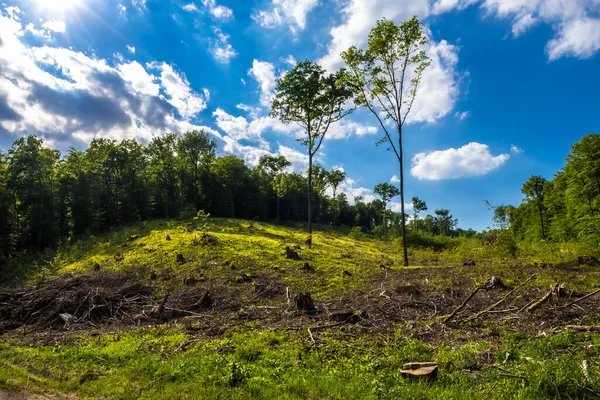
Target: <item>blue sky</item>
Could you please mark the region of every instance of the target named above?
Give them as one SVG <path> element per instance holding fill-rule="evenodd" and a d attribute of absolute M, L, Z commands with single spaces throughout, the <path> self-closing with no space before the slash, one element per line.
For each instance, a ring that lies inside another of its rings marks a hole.
<path fill-rule="evenodd" d="M 232 153 L 254 165 L 263 154 L 284 154 L 297 172 L 305 170 L 307 159 L 302 148 L 295 140 L 298 129 L 267 117 L 276 78 L 291 68 L 295 60 L 314 59 L 330 71 L 343 66 L 339 53 L 354 44 L 364 46 L 370 28 L 383 16 L 398 22 L 417 14 L 426 27 L 432 65 L 427 69 L 405 132 L 406 197 L 418 196 L 427 202 L 430 210 L 449 207 L 462 228 L 486 229 L 491 216 L 483 201 L 519 204 L 521 184 L 533 173 L 549 178 L 561 168 L 570 145 L 588 133 L 598 132 L 600 101 L 600 0 L 181 0 L 30 0 L 14 1 L 0 0 L 0 148 L 7 149 L 15 139 L 24 134 L 44 135 L 48 144 L 65 152 L 71 146 L 82 150 L 93 137 L 147 141 L 166 132 L 182 133 L 190 129 L 209 129 L 218 142 L 220 154 Z M 356 194 L 372 199 L 372 187 L 379 182 L 395 180 L 399 170 L 394 156 L 374 144 L 382 135 L 371 115 L 359 110 L 330 131 L 318 159 L 326 168 L 343 168 L 349 177 L 342 188 L 351 200 Z"/>

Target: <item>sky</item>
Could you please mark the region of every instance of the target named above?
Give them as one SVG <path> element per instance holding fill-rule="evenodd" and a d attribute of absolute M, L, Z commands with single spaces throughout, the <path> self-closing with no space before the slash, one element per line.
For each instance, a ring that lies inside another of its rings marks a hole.
<path fill-rule="evenodd" d="M 430 213 L 439 208 L 449 208 L 461 227 L 482 230 L 490 225 L 491 214 L 484 202 L 518 205 L 522 199 L 520 188 L 530 175 L 541 175 L 549 179 L 561 168 L 572 144 L 587 134 L 600 131 L 600 0 L 113 0 L 0 0 L 0 149 L 7 150 L 19 136 L 31 134 L 45 137 L 47 145 L 65 152 L 70 148 L 85 149 L 92 138 L 136 139 L 144 143 L 168 132 L 180 134 L 191 129 L 206 129 L 217 140 L 220 155 L 235 154 L 253 167 L 263 154 L 284 155 L 297 173 L 305 171 L 309 159 L 298 142 L 299 128 L 268 117 L 276 81 L 299 60 L 312 59 L 331 72 L 344 66 L 339 54 L 354 44 L 364 48 L 370 28 L 383 16 L 398 23 L 417 14 L 429 39 L 426 51 L 431 60 L 405 128 L 405 192 L 408 203 L 414 195 L 426 201 Z M 399 166 L 393 154 L 375 145 L 383 135 L 373 115 L 359 109 L 329 130 L 316 160 L 327 169 L 342 168 L 348 176 L 341 188 L 352 202 L 355 196 L 373 200 L 372 188 L 379 182 L 398 182 Z M 400 205 L 397 198 L 390 208 L 398 212 Z"/>

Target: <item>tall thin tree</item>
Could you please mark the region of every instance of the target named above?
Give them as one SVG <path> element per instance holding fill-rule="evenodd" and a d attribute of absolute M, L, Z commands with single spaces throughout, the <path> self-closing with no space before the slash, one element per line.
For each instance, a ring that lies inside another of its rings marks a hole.
<path fill-rule="evenodd" d="M 408 259 L 406 235 L 406 217 L 404 209 L 403 127 L 412 109 L 424 70 L 431 64 L 425 50 L 428 40 L 416 16 L 398 25 L 386 19 L 379 20 L 369 34 L 367 48 L 363 50 L 353 46 L 341 54 L 348 67 L 351 85 L 356 92 L 355 103 L 359 106 L 366 107 L 377 119 L 385 135 L 377 144 L 388 143 L 399 163 L 400 179 L 401 213 L 404 265 L 408 266 Z"/>

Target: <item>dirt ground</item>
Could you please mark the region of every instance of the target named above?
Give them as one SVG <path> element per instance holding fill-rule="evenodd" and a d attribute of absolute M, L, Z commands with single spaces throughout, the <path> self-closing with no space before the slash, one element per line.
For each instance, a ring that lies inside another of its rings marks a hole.
<path fill-rule="evenodd" d="M 532 335 L 553 334 L 562 331 L 568 325 L 583 325 L 597 323 L 600 318 L 598 303 L 595 296 L 572 305 L 570 303 L 586 294 L 573 292 L 567 284 L 564 289 L 557 288 L 549 295 L 550 288 L 535 282 L 538 276 L 548 272 L 532 266 L 520 268 L 518 275 L 510 278 L 515 282 L 510 288 L 501 281 L 495 282 L 479 279 L 480 289 L 469 299 L 475 288 L 473 275 L 485 271 L 431 268 L 389 271 L 367 282 L 364 289 L 329 299 L 314 299 L 314 305 L 298 304 L 298 295 L 281 283 L 265 276 L 234 283 L 225 281 L 195 282 L 182 288 L 161 294 L 149 284 L 141 283 L 135 275 L 121 273 L 91 274 L 45 281 L 33 286 L 15 289 L 0 289 L 0 336 L 18 337 L 24 341 L 51 343 L 61 341 L 65 334 L 84 331 L 101 333 L 107 330 L 126 329 L 172 322 L 182 323 L 199 336 L 218 336 L 232 328 L 247 325 L 272 329 L 302 330 L 335 324 L 340 334 L 367 335 L 387 332 L 402 323 L 410 335 L 429 343 L 443 342 L 460 331 L 463 339 L 483 339 L 490 335 L 490 326 Z M 429 286 L 424 284 L 437 276 L 449 280 L 445 286 Z M 561 271 L 576 277 L 590 271 Z M 447 317 L 462 305 L 461 309 L 449 321 Z M 543 297 L 547 298 L 531 310 L 529 308 Z"/>

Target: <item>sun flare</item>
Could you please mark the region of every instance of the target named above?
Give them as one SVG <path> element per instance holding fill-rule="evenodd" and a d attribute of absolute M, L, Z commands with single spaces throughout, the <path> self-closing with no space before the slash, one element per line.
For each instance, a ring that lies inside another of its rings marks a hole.
<path fill-rule="evenodd" d="M 58 12 L 66 12 L 71 11 L 75 9 L 82 4 L 82 0 L 38 0 L 36 1 L 41 9 L 46 10 Z"/>

